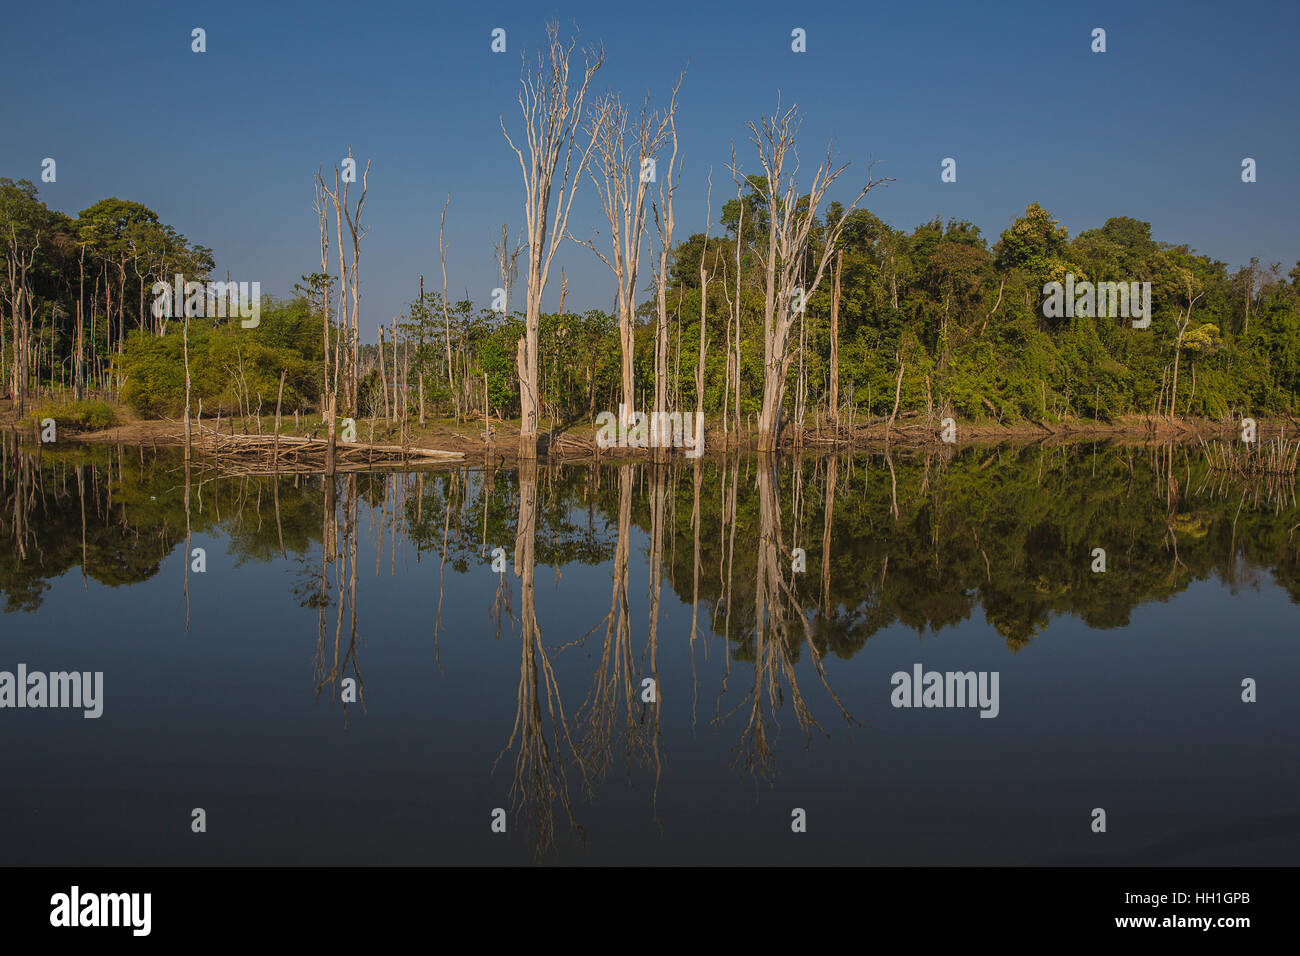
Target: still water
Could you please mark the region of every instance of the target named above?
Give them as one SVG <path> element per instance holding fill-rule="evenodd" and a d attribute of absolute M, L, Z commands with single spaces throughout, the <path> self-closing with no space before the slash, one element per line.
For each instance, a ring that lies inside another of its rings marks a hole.
<path fill-rule="evenodd" d="M 1093 446 L 966 448 L 951 454 L 860 454 L 835 458 L 441 469 L 320 476 L 225 475 L 152 448 L 37 447 L 0 444 L 0 672 L 102 672 L 102 716 L 51 708 L 0 708 L 0 864 L 514 864 L 547 863 L 1086 864 L 1293 864 L 1300 855 L 1300 514 L 1291 485 L 1245 485 L 1209 471 L 1194 448 Z M 975 706 L 900 707 L 894 674 L 921 672 L 996 674 L 996 716 Z M 197 807 L 207 832 L 192 832 Z"/>

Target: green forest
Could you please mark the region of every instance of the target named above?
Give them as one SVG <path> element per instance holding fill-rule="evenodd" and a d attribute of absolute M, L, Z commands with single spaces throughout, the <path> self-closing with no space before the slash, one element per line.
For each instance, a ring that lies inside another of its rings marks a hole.
<path fill-rule="evenodd" d="M 830 227 L 837 227 L 836 259 L 798 318 L 782 417 L 793 431 L 831 420 L 866 421 L 891 414 L 897 392 L 899 414 L 975 422 L 1115 420 L 1130 415 L 1224 418 L 1292 413 L 1300 386 L 1300 269 L 1251 262 L 1237 268 L 1152 234 L 1151 224 L 1120 215 L 1072 237 L 1043 207 L 1033 203 L 992 243 L 970 222 L 934 220 L 906 232 L 865 211 L 831 203 L 813 222 L 806 261 L 815 264 Z M 71 217 L 45 207 L 31 182 L 0 179 L 0 356 L 5 371 L 4 392 L 22 408 L 45 396 L 122 402 L 141 418 L 176 417 L 185 404 L 183 323 L 153 315 L 150 285 L 179 273 L 200 282 L 213 277 L 213 251 L 189 240 L 140 203 L 107 198 Z M 670 409 L 703 408 L 710 428 L 748 429 L 763 403 L 764 293 L 762 259 L 769 223 L 764 181 L 752 176 L 722 208 L 715 227 L 674 244 L 664 270 L 667 335 L 659 336 L 655 314 L 659 290 L 653 278 L 636 311 L 633 344 L 635 380 L 644 393 L 663 351 Z M 523 314 L 414 291 L 408 308 L 378 342 L 358 347 L 357 416 L 482 418 L 485 399 L 491 415 L 508 419 L 521 414 L 515 345 L 524 334 Z M 287 298 L 263 300 L 260 326 L 247 330 L 235 319 L 191 318 L 187 334 L 193 399 L 205 416 L 273 413 L 283 372 L 285 412 L 320 413 L 326 391 L 323 327 L 336 337 L 342 327 L 329 301 L 339 295 L 338 276 L 309 272 Z M 539 327 L 541 423 L 554 429 L 588 421 L 621 401 L 619 319 L 608 311 L 542 313 Z M 1043 286 L 1069 273 L 1079 281 L 1151 282 L 1154 321 L 1144 330 L 1121 318 L 1044 318 Z M 702 338 L 705 344 L 702 397 L 695 384 Z"/>

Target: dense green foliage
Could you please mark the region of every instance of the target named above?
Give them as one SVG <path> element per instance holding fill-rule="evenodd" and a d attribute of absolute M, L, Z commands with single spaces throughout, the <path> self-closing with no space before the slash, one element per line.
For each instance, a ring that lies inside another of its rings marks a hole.
<path fill-rule="evenodd" d="M 907 364 L 902 386 L 902 408 L 927 409 L 927 379 L 930 407 L 969 419 L 1110 417 L 1150 411 L 1173 362 L 1179 322 L 1188 307 L 1188 282 L 1196 299 L 1183 340 L 1178 413 L 1219 417 L 1234 411 L 1258 414 L 1294 409 L 1300 384 L 1300 266 L 1290 272 L 1290 281 L 1254 262 L 1232 274 L 1223 263 L 1153 239 L 1149 224 L 1121 216 L 1071 239 L 1044 209 L 1033 203 L 991 248 L 971 223 L 934 220 L 904 234 L 861 209 L 850 214 L 843 235 L 844 263 L 840 329 L 841 398 L 870 413 L 889 412 L 899 361 Z M 1151 282 L 1154 317 L 1149 329 L 1136 329 L 1121 318 L 1043 318 L 1044 283 L 1063 280 L 1068 271 L 1079 281 Z M 828 277 L 809 301 L 803 364 L 810 408 L 826 395 L 829 379 L 831 282 Z M 742 331 L 743 386 L 761 381 L 761 289 L 757 256 L 747 227 L 742 242 Z M 677 249 L 673 299 L 682 298 L 683 343 L 697 341 L 702 237 L 696 235 Z M 710 241 L 705 262 L 716 277 L 727 259 L 734 274 L 735 216 L 731 203 L 722 215 L 728 238 Z M 705 407 L 716 407 L 724 369 L 721 349 L 711 350 Z M 717 328 L 727 307 L 721 288 L 711 281 L 709 311 Z M 693 348 L 685 356 L 684 382 L 695 359 Z M 747 408 L 756 408 L 756 393 L 741 394 Z M 827 215 L 837 222 L 843 211 L 832 203 Z"/>
<path fill-rule="evenodd" d="M 0 179 L 0 267 L 0 363 L 7 371 L 5 381 L 11 383 L 15 341 L 25 340 L 31 356 L 24 370 L 28 386 L 66 386 L 83 392 L 86 388 L 111 391 L 111 363 L 132 330 L 160 330 L 151 310 L 153 282 L 170 280 L 178 272 L 193 280 L 203 280 L 213 267 L 211 250 L 190 242 L 142 204 L 113 198 L 100 200 L 73 218 L 47 208 L 37 197 L 37 189 L 29 180 Z"/>
<path fill-rule="evenodd" d="M 259 326 L 244 330 L 238 320 L 199 318 L 189 320 L 188 338 L 191 397 L 195 410 L 201 401 L 204 413 L 274 413 L 281 371 L 285 372 L 283 411 L 290 412 L 316 406 L 319 402 L 322 344 L 320 320 L 310 314 L 305 299 L 279 301 L 263 295 Z M 183 413 L 185 395 L 184 330 L 182 322 L 171 321 L 164 335 L 137 331 L 129 335 L 124 353 L 115 364 L 123 377 L 121 396 L 138 414 L 148 417 L 178 416 Z"/>
<path fill-rule="evenodd" d="M 1152 237 L 1150 224 L 1119 216 L 1073 238 L 1041 207 L 1032 203 L 991 247 L 978 228 L 967 222 L 926 222 L 910 232 L 898 231 L 863 209 L 849 214 L 841 242 L 844 255 L 840 317 L 840 401 L 866 415 L 889 413 L 900 361 L 905 366 L 900 407 L 973 420 L 1114 419 L 1123 415 L 1148 413 L 1167 402 L 1180 326 L 1182 331 L 1177 413 L 1215 418 L 1244 413 L 1259 415 L 1295 410 L 1300 389 L 1300 265 L 1283 277 L 1280 265 L 1262 268 L 1256 259 L 1240 269 Z M 729 350 L 737 336 L 733 324 L 737 246 L 740 254 L 740 397 L 742 418 L 760 407 L 763 364 L 763 277 L 759 253 L 766 221 L 762 197 L 753 189 L 745 197 L 744 236 L 737 237 L 739 204 L 733 199 L 722 211 L 723 237 L 692 236 L 675 247 L 669 277 L 671 378 L 681 407 L 694 408 L 701 300 L 700 262 L 709 270 L 706 337 L 705 409 L 716 416 L 723 408 Z M 558 421 L 581 420 L 619 401 L 617 328 L 612 316 L 594 310 L 583 315 L 543 315 L 540 330 L 542 403 Z M 513 352 L 522 324 L 462 301 L 449 313 L 457 379 L 480 381 L 486 371 L 493 410 L 518 411 Z M 1079 282 L 1151 282 L 1152 322 L 1140 330 L 1126 317 L 1044 317 L 1044 285 L 1069 273 Z M 801 335 L 806 345 L 792 368 L 786 399 L 788 417 L 811 416 L 829 395 L 832 278 L 828 273 L 809 300 Z M 444 319 L 435 295 L 411 306 L 403 332 L 420 343 L 419 364 L 438 399 L 447 398 Z M 653 331 L 648 300 L 639 311 L 635 363 L 638 388 L 648 389 L 653 375 Z M 832 202 L 826 215 L 838 223 L 844 209 Z"/>
<path fill-rule="evenodd" d="M 102 400 L 89 399 L 61 402 L 43 402 L 33 409 L 20 424 L 27 427 L 37 426 L 46 419 L 53 419 L 61 430 L 97 430 L 111 427 L 119 423 L 119 417 L 115 408 L 109 403 Z"/>
<path fill-rule="evenodd" d="M 1300 391 L 1300 268 L 1261 267 L 1257 260 L 1239 269 L 1153 237 L 1150 224 L 1122 216 L 1072 237 L 1039 205 L 1033 204 L 991 245 L 972 223 L 934 220 L 902 232 L 862 209 L 844 218 L 839 403 L 862 417 L 889 413 L 900 363 L 902 409 L 974 420 L 1105 419 L 1166 408 L 1178 350 L 1177 414 L 1217 417 L 1295 412 Z M 11 362 L 13 313 L 18 312 L 32 360 L 23 371 L 30 385 L 88 385 L 121 397 L 143 416 L 176 415 L 184 402 L 184 373 L 179 325 L 151 315 L 149 286 L 176 273 L 201 282 L 213 268 L 210 250 L 191 244 L 140 203 L 105 199 L 71 219 L 42 205 L 31 182 L 0 179 L 0 275 L 12 264 L 31 261 L 27 282 L 0 282 L 0 360 Z M 745 197 L 723 205 L 720 236 L 692 235 L 674 248 L 669 271 L 669 382 L 678 408 L 694 408 L 701 305 L 700 265 L 709 269 L 704 409 L 716 420 L 726 402 L 735 417 L 735 388 L 727 389 L 729 353 L 738 345 L 740 419 L 758 410 L 763 376 L 764 200 L 752 181 Z M 506 314 L 430 294 L 411 303 L 385 341 L 384 378 L 415 408 L 421 383 L 430 414 L 481 415 L 485 398 L 495 415 L 517 415 L 516 344 L 523 330 L 519 313 Z M 285 408 L 304 409 L 318 405 L 323 383 L 321 307 L 327 290 L 337 301 L 337 279 L 306 275 L 296 298 L 264 306 L 261 327 L 247 331 L 231 320 L 193 320 L 190 335 L 193 393 L 207 409 L 248 412 L 273 408 L 280 372 L 286 372 Z M 541 316 L 539 349 L 543 426 L 587 420 L 620 401 L 618 332 L 611 314 L 592 311 Z M 829 410 L 832 277 L 828 273 L 811 296 L 793 337 L 801 343 L 786 388 L 787 421 L 812 421 Z M 1044 285 L 1070 274 L 1079 282 L 1151 282 L 1153 313 L 1150 328 L 1136 329 L 1126 317 L 1044 317 Z M 653 376 L 652 300 L 639 307 L 634 360 L 639 401 Z M 361 349 L 361 414 L 378 414 L 385 406 L 376 344 Z M 814 227 L 808 282 L 829 222 L 840 223 L 845 211 L 833 202 Z"/>

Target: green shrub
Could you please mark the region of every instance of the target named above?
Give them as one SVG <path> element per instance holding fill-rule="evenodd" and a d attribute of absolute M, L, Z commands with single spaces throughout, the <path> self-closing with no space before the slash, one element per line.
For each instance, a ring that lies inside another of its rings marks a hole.
<path fill-rule="evenodd" d="M 321 388 L 321 330 L 302 299 L 282 301 L 263 296 L 260 326 L 245 330 L 238 323 L 206 318 L 190 320 L 188 343 L 192 409 L 202 405 L 205 414 L 256 411 L 260 403 L 264 412 L 274 412 L 281 371 L 286 374 L 282 407 L 287 411 L 303 410 L 312 405 Z M 143 418 L 180 417 L 185 405 L 185 351 L 181 322 L 173 320 L 162 338 L 146 331 L 130 334 L 125 352 L 114 361 L 124 379 L 120 398 Z"/>
<path fill-rule="evenodd" d="M 115 407 L 102 400 L 87 399 L 64 402 L 51 402 L 36 406 L 20 423 L 28 427 L 40 427 L 40 423 L 46 419 L 53 419 L 59 429 L 71 431 L 95 431 L 105 429 L 119 424 L 121 419 Z"/>

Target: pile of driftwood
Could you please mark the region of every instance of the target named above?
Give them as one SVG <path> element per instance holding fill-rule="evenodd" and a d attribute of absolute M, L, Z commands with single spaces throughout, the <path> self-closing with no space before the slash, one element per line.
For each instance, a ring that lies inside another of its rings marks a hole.
<path fill-rule="evenodd" d="M 329 444 L 327 438 L 308 438 L 278 435 L 224 434 L 200 425 L 192 432 L 191 445 L 201 455 L 222 459 L 225 469 L 249 474 L 318 473 L 326 470 Z M 334 471 L 366 470 L 381 467 L 402 467 L 416 464 L 463 460 L 463 453 L 400 445 L 387 445 L 340 441 L 336 439 L 334 447 Z"/>
<path fill-rule="evenodd" d="M 593 456 L 599 454 L 599 447 L 594 439 L 581 435 L 569 433 L 557 433 L 549 436 L 547 446 L 548 453 L 558 454 L 568 456 Z"/>

